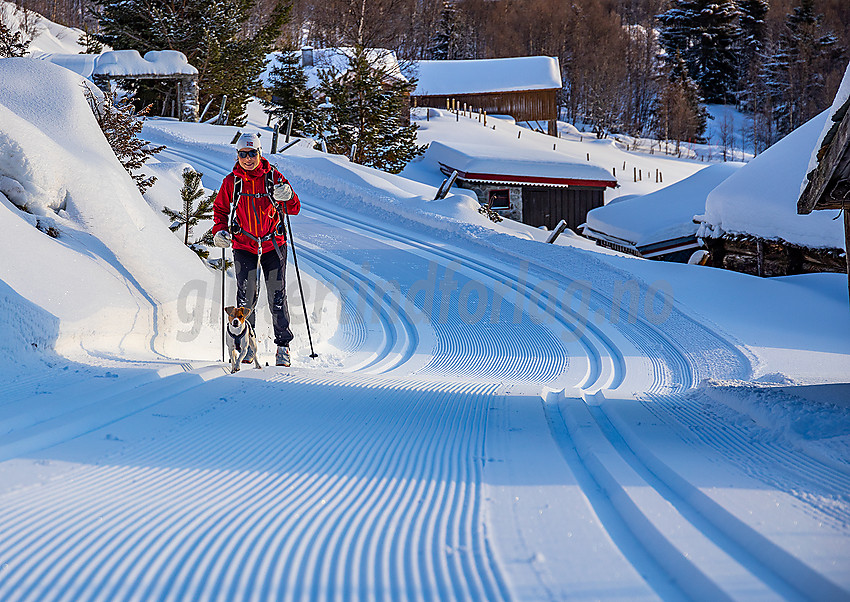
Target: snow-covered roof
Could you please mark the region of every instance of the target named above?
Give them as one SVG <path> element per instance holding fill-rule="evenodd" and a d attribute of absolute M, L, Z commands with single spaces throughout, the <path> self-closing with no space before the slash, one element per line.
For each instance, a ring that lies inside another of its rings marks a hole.
<path fill-rule="evenodd" d="M 478 144 L 453 143 L 449 144 L 433 141 L 426 152 L 426 158 L 441 165 L 448 171 L 457 170 L 462 179 L 469 181 L 497 182 L 520 185 L 526 184 L 560 186 L 578 185 L 591 186 L 616 186 L 617 180 L 606 170 L 593 164 L 577 162 L 557 151 L 545 151 L 533 148 L 509 148 Z"/>
<path fill-rule="evenodd" d="M 775 144 L 715 188 L 706 199 L 705 228 L 701 229 L 700 235 L 717 237 L 724 233 L 747 234 L 769 239 L 781 239 L 789 243 L 816 248 L 844 248 L 843 226 L 840 220 L 833 220 L 837 212 L 821 211 L 801 216 L 797 212 L 799 184 L 805 176 L 809 158 L 827 119 L 827 110 L 820 114 Z"/>
<path fill-rule="evenodd" d="M 62 66 L 89 79 L 92 75 L 125 76 L 151 76 L 195 75 L 199 71 L 189 63 L 185 55 L 177 51 L 150 51 L 142 57 L 137 50 L 107 51 L 101 54 L 62 54 L 58 53 L 42 54 L 33 57 Z"/>
<path fill-rule="evenodd" d="M 418 96 L 484 93 L 515 91 L 557 89 L 561 88 L 562 84 L 558 59 L 554 57 L 534 56 L 509 58 L 472 60 L 420 61 L 418 65 L 418 83 L 413 95 Z"/>
<path fill-rule="evenodd" d="M 704 213 L 707 194 L 741 168 L 743 164 L 731 162 L 711 165 L 685 179 L 652 193 L 616 202 L 591 210 L 587 216 L 587 227 L 596 232 L 610 236 L 640 247 L 695 234 L 698 229 L 692 218 Z"/>
<path fill-rule="evenodd" d="M 354 48 L 346 47 L 336 48 L 304 49 L 294 53 L 303 60 L 306 54 L 312 54 L 312 65 L 304 66 L 304 71 L 307 78 L 307 86 L 311 89 L 317 88 L 320 83 L 319 72 L 322 70 L 335 69 L 342 74 L 348 72 L 350 59 L 354 54 Z M 367 59 L 376 69 L 380 69 L 386 76 L 399 81 L 408 81 L 402 72 L 395 54 L 392 50 L 377 48 L 366 49 Z M 270 86 L 269 77 L 272 69 L 277 63 L 278 57 L 283 53 L 275 52 L 267 55 L 268 63 L 264 73 L 260 76 L 265 86 Z"/>
<path fill-rule="evenodd" d="M 807 174 L 816 168 L 818 164 L 818 152 L 823 145 L 827 136 L 831 129 L 837 125 L 834 123 L 833 118 L 839 111 L 850 99 L 850 64 L 849 62 L 844 75 L 831 107 L 828 111 L 828 116 L 820 134 L 812 150 L 809 160 L 808 167 L 806 173 Z M 804 177 L 800 185 L 800 191 L 801 195 L 808 183 L 808 179 Z"/>
<path fill-rule="evenodd" d="M 123 76 L 140 76 L 157 75 L 161 76 L 176 75 L 194 75 L 199 72 L 195 67 L 189 64 L 185 55 L 181 52 L 169 50 L 147 52 L 143 57 L 135 50 L 120 50 L 106 52 L 100 55 L 95 62 L 93 74 L 98 75 Z"/>

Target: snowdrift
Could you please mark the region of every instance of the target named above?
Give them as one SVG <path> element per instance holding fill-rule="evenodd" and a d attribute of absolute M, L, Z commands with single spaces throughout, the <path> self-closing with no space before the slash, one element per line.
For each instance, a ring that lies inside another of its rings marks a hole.
<path fill-rule="evenodd" d="M 0 124 L 0 204 L 4 233 L 0 246 L 4 257 L 0 278 L 20 295 L 60 320 L 58 345 L 66 352 L 73 346 L 119 353 L 130 350 L 162 353 L 179 352 L 180 343 L 175 335 L 187 321 L 185 290 L 215 290 L 212 273 L 162 225 L 115 156 L 95 120 L 83 93 L 84 78 L 45 61 L 22 58 L 0 60 Z M 215 329 L 200 328 L 193 345 L 213 343 L 216 339 Z M 177 307 L 183 300 L 182 317 L 180 321 Z M 43 229 L 59 236 L 55 238 L 43 233 Z"/>
<path fill-rule="evenodd" d="M 26 29 L 24 21 L 29 25 L 34 35 L 28 49 L 30 55 L 37 56 L 43 53 L 69 53 L 74 54 L 86 51 L 79 41 L 84 32 L 76 28 L 70 28 L 53 22 L 30 10 L 26 14 L 21 10 L 17 10 L 15 3 L 0 0 L 0 12 L 3 16 L 3 22 L 7 24 L 13 32 Z"/>

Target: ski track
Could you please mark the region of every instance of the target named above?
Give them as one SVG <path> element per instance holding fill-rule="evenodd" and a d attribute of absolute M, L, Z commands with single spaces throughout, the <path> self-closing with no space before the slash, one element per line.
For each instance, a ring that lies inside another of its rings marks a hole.
<path fill-rule="evenodd" d="M 6 501 L 0 513 L 0 523 L 6 525 L 0 555 L 6 564 L 0 590 L 1 599 L 39 600 L 120 599 L 286 599 L 370 595 L 386 600 L 402 597 L 500 599 L 508 596 L 478 525 L 484 426 L 495 385 L 468 383 L 438 385 L 282 375 L 267 382 L 257 378 L 233 378 L 213 390 L 226 399 L 204 413 L 206 395 L 201 389 L 191 394 L 200 419 L 166 437 L 130 447 L 128 453 L 75 475 L 69 483 L 61 480 Z M 340 401 L 313 392 L 338 388 Z M 286 398 L 275 397 L 286 382 Z"/>
<path fill-rule="evenodd" d="M 433 244 L 305 195 L 298 248 L 306 268 L 339 290 L 343 320 L 333 344 L 352 355 L 343 375 L 258 371 L 199 385 L 180 396 L 187 414 L 163 432 L 151 432 L 134 444 L 44 483 L 0 496 L 0 524 L 7 525 L 0 541 L 0 600 L 166 600 L 347 598 L 506 599 L 512 597 L 505 568 L 491 549 L 482 514 L 487 413 L 502 381 L 559 387 L 554 398 L 544 395 L 542 402 L 550 432 L 602 525 L 659 596 L 715 599 L 740 595 L 793 598 L 807 594 L 776 565 L 740 543 L 721 513 L 692 501 L 692 491 L 640 446 L 627 426 L 608 410 L 601 392 L 643 384 L 635 403 L 678 433 L 684 448 L 719 451 L 731 467 L 798 498 L 805 513 L 845 530 L 850 522 L 848 504 L 813 505 L 811 497 L 847 498 L 850 476 L 704 412 L 698 401 L 682 394 L 704 378 L 749 379 L 751 362 L 742 350 L 675 307 L 663 325 L 642 318 L 593 322 L 612 308 L 604 283 L 590 291 L 589 318 L 553 302 L 519 279 L 515 268 L 494 258 Z M 503 319 L 520 300 L 524 311 L 511 322 L 467 321 L 415 299 L 413 309 L 382 295 L 390 284 L 404 296 L 433 265 L 453 271 L 458 284 L 451 301 L 457 309 L 459 292 L 477 283 L 488 296 L 483 315 L 492 316 L 497 293 L 508 292 Z M 48 402 L 32 415 L 26 413 L 26 394 L 36 381 L 18 381 L 0 389 L 4 426 L 14 433 L 55 417 L 59 403 Z M 570 286 L 576 280 L 532 261 L 527 278 Z M 406 264 L 409 280 L 389 283 L 380 276 L 387 257 Z M 162 154 L 185 159 L 223 177 L 230 170 L 195 154 L 168 150 Z M 151 377 L 142 374 L 105 388 L 102 397 L 116 397 Z M 597 268 L 585 259 L 574 266 L 578 275 Z M 423 338 L 422 316 L 428 318 L 435 339 Z M 376 350 L 359 353 L 376 335 L 381 338 Z M 546 323 L 529 316 L 532 309 L 545 311 Z M 833 584 L 823 581 L 816 592 L 834 593 Z M 128 426 L 148 411 L 125 414 Z M 635 493 L 634 481 L 646 484 L 646 493 Z M 101 433 L 93 421 L 85 438 Z M 611 270 L 599 278 L 628 277 Z"/>

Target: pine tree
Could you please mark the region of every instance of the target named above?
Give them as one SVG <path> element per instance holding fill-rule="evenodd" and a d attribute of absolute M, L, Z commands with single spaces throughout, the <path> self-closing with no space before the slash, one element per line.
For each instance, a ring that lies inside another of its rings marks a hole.
<path fill-rule="evenodd" d="M 316 117 L 316 104 L 311 91 L 307 88 L 307 77 L 301 64 L 300 55 L 294 48 L 290 47 L 277 53 L 277 64 L 272 68 L 269 79 L 271 86 L 269 90 L 272 101 L 262 100 L 265 112 L 279 120 L 283 120 L 289 113 L 293 115 L 292 132 L 298 135 L 306 133 L 308 125 L 312 125 Z"/>
<path fill-rule="evenodd" d="M 322 119 L 322 130 L 329 152 L 348 155 L 355 162 L 393 173 L 399 173 L 410 160 L 424 151 L 424 146 L 416 145 L 416 124 L 408 125 L 404 115 L 406 104 L 406 95 L 415 87 L 415 83 L 401 81 L 391 75 L 380 64 L 377 56 L 370 56 L 362 46 L 356 46 L 349 60 L 349 69 L 344 74 L 334 68 L 320 71 L 320 92 L 326 96 Z"/>
<path fill-rule="evenodd" d="M 431 43 L 428 49 L 429 58 L 433 60 L 454 60 L 460 58 L 460 29 L 458 21 L 458 13 L 453 0 L 443 0 L 438 28 L 431 39 Z"/>
<path fill-rule="evenodd" d="M 744 68 L 745 72 L 751 58 L 764 50 L 766 31 L 765 19 L 770 8 L 768 0 L 738 0 L 738 8 L 740 16 L 740 35 L 738 43 L 738 47 L 746 56 Z"/>
<path fill-rule="evenodd" d="M 706 129 L 708 115 L 706 109 L 701 104 L 698 87 L 688 74 L 684 59 L 677 54 L 668 71 L 655 104 L 654 115 L 654 129 L 656 137 L 663 140 L 676 140 L 676 154 L 680 153 L 680 141 L 704 142 L 703 135 Z"/>
<path fill-rule="evenodd" d="M 280 0 L 256 31 L 250 30 L 248 23 L 255 0 L 186 0 L 177 4 L 161 0 L 95 0 L 101 29 L 97 39 L 115 49 L 134 49 L 142 53 L 153 50 L 178 50 L 186 55 L 190 63 L 199 70 L 200 101 L 202 105 L 213 99 L 213 111 L 219 107 L 223 96 L 227 95 L 233 125 L 245 125 L 245 108 L 249 99 L 262 86 L 259 77 L 265 66 L 265 58 L 289 17 L 290 5 Z M 162 93 L 162 89 L 148 85 L 133 85 L 131 89 L 143 91 L 141 95 L 149 102 L 152 94 Z"/>
<path fill-rule="evenodd" d="M 115 93 L 104 95 L 102 99 L 95 97 L 90 88 L 84 84 L 84 93 L 99 125 L 116 156 L 135 182 L 140 192 L 144 193 L 156 180 L 155 176 L 146 176 L 138 171 L 151 156 L 163 150 L 165 146 L 152 146 L 147 141 L 137 138 L 143 127 L 141 117 L 145 115 L 150 107 L 137 112 L 128 98 L 117 98 Z"/>
<path fill-rule="evenodd" d="M 189 247 L 203 259 L 208 259 L 209 251 L 201 245 L 212 246 L 212 229 L 208 230 L 200 239 L 190 242 L 193 228 L 202 220 L 213 219 L 213 204 L 216 196 L 215 192 L 204 199 L 205 192 L 201 186 L 202 174 L 187 167 L 183 172 L 183 186 L 181 190 L 181 198 L 184 206 L 180 212 L 166 207 L 161 211 L 173 221 L 169 228 L 173 233 L 184 228 L 184 244 Z M 203 198 L 196 206 L 195 202 Z"/>
<path fill-rule="evenodd" d="M 775 129 L 778 136 L 783 136 L 804 123 L 829 106 L 831 99 L 831 90 L 827 90 L 824 74 L 834 71 L 846 52 L 838 43 L 835 33 L 822 31 L 822 16 L 815 13 L 813 0 L 800 0 L 800 4 L 788 15 L 777 44 L 765 60 L 761 75 L 762 82 L 769 95 Z"/>
<path fill-rule="evenodd" d="M 674 0 L 672 8 L 657 17 L 661 25 L 660 42 L 667 52 L 668 61 L 677 55 L 685 60 L 690 77 L 696 81 L 706 102 L 726 103 L 730 100 L 737 84 L 736 70 L 735 43 L 740 32 L 737 22 L 739 14 L 734 0 Z"/>
<path fill-rule="evenodd" d="M 0 10 L 0 58 L 21 57 L 26 55 L 30 41 L 24 38 L 23 33 L 19 31 L 12 32 L 10 27 L 4 22 L 2 10 Z"/>
<path fill-rule="evenodd" d="M 85 48 L 80 54 L 101 54 L 104 50 L 104 45 L 91 33 L 87 27 L 86 27 L 77 42 Z"/>

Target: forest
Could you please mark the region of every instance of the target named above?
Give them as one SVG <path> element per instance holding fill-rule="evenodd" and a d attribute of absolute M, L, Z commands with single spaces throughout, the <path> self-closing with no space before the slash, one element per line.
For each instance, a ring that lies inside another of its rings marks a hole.
<path fill-rule="evenodd" d="M 292 49 L 300 47 L 358 46 L 389 48 L 408 66 L 419 60 L 466 59 L 537 55 L 557 56 L 564 84 L 560 99 L 564 120 L 585 124 L 601 137 L 613 132 L 699 142 L 706 129 L 706 104 L 733 104 L 753 118 L 745 137 L 754 155 L 829 106 L 850 58 L 850 3 L 845 0 L 296 0 L 197 0 L 172 4 L 166 0 L 19 0 L 19 4 L 66 25 L 80 27 L 115 48 L 140 46 L 139 50 L 204 46 L 217 28 L 220 36 L 240 39 L 243 56 L 246 42 L 265 49 Z M 135 41 L 121 34 L 114 18 L 116 7 L 137 6 L 140 13 L 161 13 L 178 22 L 167 29 L 185 30 L 183 46 L 166 36 Z M 221 72 L 207 79 L 221 87 L 222 76 L 235 77 L 232 65 L 221 65 Z M 186 4 L 194 6 L 192 13 L 181 9 Z M 248 71 L 257 73 L 255 61 Z"/>

